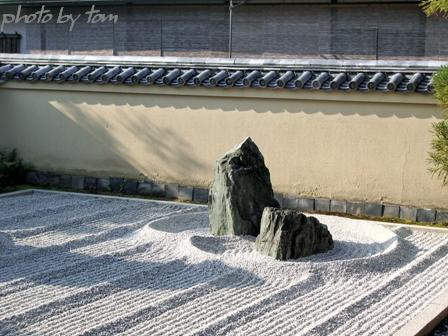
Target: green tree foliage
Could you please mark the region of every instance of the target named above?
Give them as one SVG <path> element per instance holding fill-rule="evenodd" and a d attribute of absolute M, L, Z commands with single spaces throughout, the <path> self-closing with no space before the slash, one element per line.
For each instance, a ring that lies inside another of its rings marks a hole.
<path fill-rule="evenodd" d="M 430 162 L 431 164 L 430 171 L 441 179 L 444 185 L 448 185 L 448 67 L 446 66 L 441 68 L 434 77 L 433 81 L 435 92 L 434 94 L 442 109 L 443 113 L 443 120 L 433 124 L 433 130 L 434 138 L 432 142 L 432 150 L 430 153 Z"/>
<path fill-rule="evenodd" d="M 420 3 L 423 9 L 427 15 L 448 15 L 448 0 L 424 0 Z"/>

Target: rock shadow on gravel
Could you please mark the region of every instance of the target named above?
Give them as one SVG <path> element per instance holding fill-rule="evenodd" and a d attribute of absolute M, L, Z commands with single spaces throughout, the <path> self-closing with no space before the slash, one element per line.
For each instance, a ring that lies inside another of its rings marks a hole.
<path fill-rule="evenodd" d="M 310 256 L 297 259 L 293 259 L 286 261 L 296 263 L 305 262 L 322 263 L 336 261 L 344 261 L 364 258 L 368 258 L 385 253 L 389 253 L 395 248 L 397 238 L 393 237 L 384 242 L 365 243 L 339 240 L 334 240 L 334 249 L 325 253 L 321 253 Z M 190 239 L 192 245 L 202 251 L 217 255 L 221 255 L 225 253 L 235 254 L 244 253 L 249 253 L 254 252 L 258 254 L 255 250 L 255 237 L 249 236 L 224 236 L 220 237 L 210 236 L 203 236 L 194 235 Z"/>
<path fill-rule="evenodd" d="M 200 212 L 195 212 L 175 215 L 152 222 L 148 226 L 153 229 L 159 231 L 169 233 L 178 233 L 191 230 L 208 229 L 209 223 L 208 214 L 205 210 Z"/>
<path fill-rule="evenodd" d="M 236 274 L 260 280 L 256 275 L 244 269 L 230 266 L 218 260 L 208 260 L 197 263 L 189 263 L 181 256 L 177 259 L 173 259 L 169 261 L 157 261 L 158 249 L 153 251 L 153 247 L 151 243 L 131 249 L 123 256 L 105 255 L 95 257 L 83 254 L 68 252 L 58 254 L 51 264 L 44 268 L 36 274 L 32 275 L 33 269 L 28 277 L 20 272 L 21 266 L 20 260 L 12 261 L 2 266 L 4 271 L 0 274 L 0 281 L 4 282 L 17 280 L 21 281 L 24 277 L 26 282 L 35 285 L 42 285 L 60 287 L 88 288 L 94 286 L 107 284 L 107 288 L 123 289 L 136 288 L 134 289 L 150 290 L 154 288 L 170 290 L 175 289 L 186 289 L 200 284 L 204 284 L 214 277 L 226 274 Z M 133 254 L 144 254 L 154 253 L 154 260 L 148 261 L 131 260 Z M 31 260 L 26 262 L 28 267 L 35 261 Z M 228 281 L 228 286 L 233 287 L 232 282 Z"/>
<path fill-rule="evenodd" d="M 220 255 L 229 252 L 238 253 L 255 251 L 255 237 L 251 236 L 222 236 L 218 237 L 212 236 L 192 236 L 190 240 L 192 245 L 202 251 L 213 254 Z"/>

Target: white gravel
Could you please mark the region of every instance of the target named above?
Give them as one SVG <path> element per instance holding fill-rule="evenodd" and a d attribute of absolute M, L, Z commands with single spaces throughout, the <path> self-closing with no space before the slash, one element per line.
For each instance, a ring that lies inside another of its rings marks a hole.
<path fill-rule="evenodd" d="M 254 252 L 253 237 L 214 237 L 208 234 L 207 207 L 161 202 L 152 202 L 44 192 L 28 195 L 0 198 L 0 335 L 258 335 L 391 335 L 426 306 L 441 290 L 448 287 L 448 234 L 396 227 L 393 231 L 377 223 L 323 215 L 315 216 L 329 227 L 336 242 L 333 251 L 296 261 L 280 262 Z"/>

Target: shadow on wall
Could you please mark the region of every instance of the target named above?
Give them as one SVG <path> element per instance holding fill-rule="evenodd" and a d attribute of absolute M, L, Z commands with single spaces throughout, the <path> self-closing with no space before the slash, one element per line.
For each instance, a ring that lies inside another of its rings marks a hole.
<path fill-rule="evenodd" d="M 209 182 L 203 178 L 211 178 L 213 170 L 213 160 L 247 135 L 260 132 L 259 128 L 270 121 L 257 118 L 250 122 L 245 118 L 241 120 L 235 131 L 226 133 L 221 127 L 229 127 L 238 119 L 233 116 L 224 123 L 222 117 L 217 112 L 248 113 L 270 113 L 277 114 L 290 113 L 308 115 L 316 114 L 333 115 L 344 117 L 351 116 L 389 118 L 409 118 L 426 119 L 439 117 L 436 106 L 409 104 L 343 102 L 280 99 L 269 100 L 262 98 L 228 97 L 203 97 L 148 94 L 68 92 L 51 92 L 46 96 L 42 96 L 41 104 L 49 104 L 50 110 L 45 112 L 47 120 L 59 120 L 60 126 L 70 134 L 78 158 L 84 162 L 67 162 L 66 167 L 75 166 L 82 171 L 87 156 L 90 167 L 85 168 L 89 173 L 126 175 L 130 177 L 145 176 L 151 179 L 169 182 L 182 180 L 188 184 L 204 185 Z M 200 113 L 191 113 L 186 124 L 185 118 L 175 119 L 180 113 L 189 113 L 189 109 Z M 52 158 L 53 162 L 61 161 L 65 154 L 58 148 L 59 157 Z M 336 125 L 328 131 L 339 133 L 338 126 Z M 398 104 L 406 108 L 395 108 Z M 49 125 L 43 124 L 43 130 Z M 103 167 L 100 172 L 97 167 Z"/>
<path fill-rule="evenodd" d="M 441 114 L 436 105 L 420 104 L 394 103 L 378 100 L 374 102 L 344 101 L 323 100 L 321 95 L 314 100 L 299 100 L 280 97 L 276 98 L 274 89 L 272 98 L 252 97 L 238 97 L 173 95 L 173 99 L 158 99 L 153 97 L 168 97 L 172 95 L 118 93 L 121 99 L 116 98 L 117 93 L 107 93 L 101 94 L 101 100 L 95 99 L 96 96 L 81 92 L 71 95 L 70 105 L 76 105 L 85 104 L 91 106 L 109 106 L 126 108 L 139 107 L 150 109 L 156 107 L 162 109 L 181 109 L 214 111 L 239 112 L 253 111 L 259 113 L 296 113 L 350 116 L 376 116 L 380 118 L 414 118 L 423 119 L 440 118 Z M 317 94 L 334 95 L 334 92 L 328 92 L 307 90 L 309 95 Z M 178 88 L 174 90 L 195 90 L 195 88 Z M 390 95 L 385 92 L 376 94 L 386 97 Z M 226 90 L 240 92 L 241 89 L 224 89 Z M 391 93 L 406 96 L 415 94 Z M 406 106 L 406 108 L 396 109 L 398 105 Z M 224 90 L 219 88 L 210 88 L 207 90 Z M 371 93 L 354 93 L 362 95 Z M 360 104 L 365 105 L 360 109 Z M 78 95 L 83 99 L 77 99 Z M 307 91 L 296 91 L 302 93 Z M 344 93 L 348 95 L 353 93 Z"/>
<path fill-rule="evenodd" d="M 109 163 L 120 177 L 125 172 L 133 177 L 146 175 L 149 171 L 153 171 L 148 164 L 148 155 L 160 161 L 160 166 L 170 166 L 171 173 L 167 171 L 162 178 L 175 181 L 178 174 L 187 174 L 205 167 L 191 153 L 192 144 L 173 130 L 177 122 L 173 120 L 173 127 L 160 127 L 151 122 L 144 114 L 151 113 L 147 108 L 143 109 L 127 104 L 115 105 L 116 98 L 105 98 L 108 103 L 91 101 L 88 94 L 84 94 L 82 99 L 74 101 L 48 101 L 49 105 L 55 110 L 63 115 L 73 123 L 68 128 L 76 128 L 75 132 L 87 143 L 98 144 L 101 149 L 105 149 L 107 153 L 102 152 L 100 156 L 104 158 L 111 158 Z M 157 176 L 147 176 L 156 180 L 161 178 Z M 140 156 L 131 155 L 139 152 Z M 100 166 L 104 166 L 104 160 Z"/>

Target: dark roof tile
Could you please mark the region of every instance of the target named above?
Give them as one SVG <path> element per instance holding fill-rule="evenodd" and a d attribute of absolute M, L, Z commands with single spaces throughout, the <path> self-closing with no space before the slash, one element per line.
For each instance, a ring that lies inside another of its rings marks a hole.
<path fill-rule="evenodd" d="M 242 69 L 234 68 L 223 69 L 211 66 L 207 68 L 158 66 L 153 67 L 89 65 L 51 64 L 0 64 L 0 81 L 19 80 L 64 82 L 132 84 L 176 86 L 206 86 L 245 88 L 249 87 L 266 88 L 303 89 L 351 91 L 410 92 L 428 93 L 432 91 L 432 72 L 394 71 L 381 72 L 377 70 L 332 70 L 280 69 L 246 68 Z"/>

